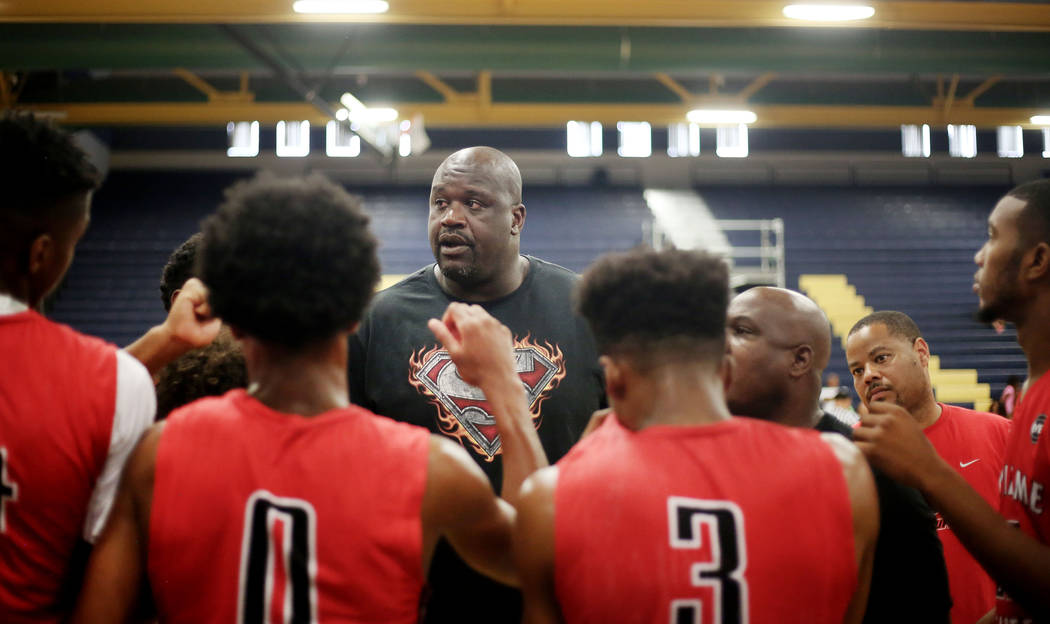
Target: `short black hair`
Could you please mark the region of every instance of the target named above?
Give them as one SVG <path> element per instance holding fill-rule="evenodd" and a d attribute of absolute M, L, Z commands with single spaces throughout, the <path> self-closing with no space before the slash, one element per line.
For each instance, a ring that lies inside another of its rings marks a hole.
<path fill-rule="evenodd" d="M 17 219 L 23 222 L 44 223 L 62 215 L 55 214 L 60 200 L 76 194 L 96 190 L 100 181 L 99 173 L 68 133 L 28 113 L 8 111 L 0 119 L 0 186 L 4 198 L 0 205 L 0 215 L 11 221 Z"/>
<path fill-rule="evenodd" d="M 209 299 L 214 313 L 227 323 L 260 340 L 295 349 L 329 337 L 359 321 L 379 279 L 379 263 L 376 254 L 377 242 L 368 228 L 369 218 L 361 211 L 360 200 L 320 175 L 283 179 L 263 174 L 249 181 L 240 182 L 227 190 L 225 203 L 202 223 L 203 239 L 198 254 L 198 273 L 210 291 Z"/>
<path fill-rule="evenodd" d="M 603 255 L 585 271 L 577 290 L 577 310 L 588 322 L 602 354 L 623 355 L 639 360 L 658 351 L 657 358 L 673 351 L 689 359 L 721 359 L 725 349 L 725 329 L 729 292 L 727 264 L 720 258 L 704 252 L 676 250 L 656 251 L 639 247 L 633 251 Z"/>
<path fill-rule="evenodd" d="M 1021 212 L 1018 225 L 1020 233 L 1020 239 L 1027 249 L 1041 242 L 1050 243 L 1050 179 L 1041 179 L 1018 186 L 1008 192 L 1007 196 L 1016 198 L 1025 202 L 1025 206 Z"/>
<path fill-rule="evenodd" d="M 247 374 L 244 356 L 239 344 L 225 331 L 209 345 L 190 351 L 169 364 L 159 374 L 156 388 L 157 398 L 157 420 L 162 420 L 172 411 L 198 399 L 210 396 L 219 396 L 230 390 L 247 386 Z"/>
<path fill-rule="evenodd" d="M 159 285 L 161 299 L 164 306 L 165 311 L 170 311 L 173 293 L 182 288 L 186 281 L 192 277 L 197 277 L 196 270 L 196 259 L 199 246 L 203 235 L 198 232 L 191 236 L 173 251 L 163 269 Z"/>
<path fill-rule="evenodd" d="M 848 332 L 847 337 L 851 336 L 865 327 L 876 324 L 883 324 L 891 334 L 907 341 L 912 344 L 921 337 L 921 333 L 916 323 L 907 314 L 897 311 L 888 310 L 874 312 L 857 321 Z"/>

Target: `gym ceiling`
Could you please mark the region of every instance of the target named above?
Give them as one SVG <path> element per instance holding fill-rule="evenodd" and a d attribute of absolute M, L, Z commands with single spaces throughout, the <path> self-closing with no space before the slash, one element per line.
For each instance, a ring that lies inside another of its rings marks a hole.
<path fill-rule="evenodd" d="M 860 22 L 821 26 L 784 18 L 783 3 L 763 0 L 389 0 L 389 11 L 379 15 L 311 15 L 294 13 L 290 0 L 0 0 L 0 106 L 43 110 L 74 126 L 212 126 L 243 118 L 267 123 L 300 118 L 323 124 L 346 91 L 370 106 L 394 106 L 405 119 L 420 112 L 429 128 L 507 128 L 558 127 L 573 119 L 613 123 L 622 120 L 676 123 L 694 108 L 747 108 L 757 114 L 756 128 L 894 128 L 902 124 L 1020 125 L 1031 129 L 1030 116 L 1050 113 L 1050 4 L 1043 2 L 873 1 L 874 18 Z"/>

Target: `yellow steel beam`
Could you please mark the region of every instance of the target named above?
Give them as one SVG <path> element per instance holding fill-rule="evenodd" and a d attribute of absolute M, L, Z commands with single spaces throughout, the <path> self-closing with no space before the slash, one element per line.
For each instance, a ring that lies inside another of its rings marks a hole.
<path fill-rule="evenodd" d="M 0 72 L 0 109 L 6 109 L 14 105 L 15 101 L 13 95 L 13 90 L 9 81 L 9 75 L 5 72 Z"/>
<path fill-rule="evenodd" d="M 460 98 L 460 94 L 448 84 L 441 80 L 431 73 L 426 71 L 417 71 L 415 74 L 420 80 L 442 95 L 446 102 L 453 102 Z"/>
<path fill-rule="evenodd" d="M 654 75 L 655 79 L 679 97 L 682 101 L 687 103 L 696 99 L 696 96 L 691 93 L 687 90 L 679 83 L 665 73 L 656 73 Z"/>
<path fill-rule="evenodd" d="M 959 74 L 953 74 L 949 88 L 943 104 L 944 113 L 947 115 L 950 111 L 954 102 L 959 80 Z"/>
<path fill-rule="evenodd" d="M 488 70 L 484 70 L 478 73 L 477 84 L 477 99 L 479 108 L 486 113 L 491 108 L 492 102 L 492 73 Z"/>
<path fill-rule="evenodd" d="M 622 120 L 648 121 L 654 124 L 681 123 L 690 108 L 690 104 L 596 104 L 492 103 L 485 110 L 476 99 L 449 103 L 396 103 L 404 119 L 422 113 L 428 127 L 555 127 L 573 119 L 597 121 L 610 125 Z M 62 103 L 29 105 L 25 108 L 57 115 L 61 121 L 75 125 L 201 125 L 224 124 L 232 120 L 257 120 L 267 124 L 282 120 L 306 119 L 315 124 L 322 124 L 330 120 L 310 104 L 297 102 L 268 103 L 221 101 L 199 103 Z M 1049 111 L 1032 108 L 972 108 L 958 101 L 949 112 L 937 107 L 875 106 L 755 105 L 750 107 L 759 118 L 754 127 L 871 128 L 888 128 L 906 124 L 926 123 L 937 126 L 948 124 L 971 124 L 983 127 L 1006 125 L 1030 126 L 1029 117 Z"/>
<path fill-rule="evenodd" d="M 290 0 L 62 0 L 6 0 L 0 3 L 0 21 L 16 22 L 255 23 L 297 22 L 355 22 L 437 24 L 590 25 L 761 27 L 838 27 L 842 24 L 809 22 L 786 19 L 782 14 L 783 0 L 594 0 L 442 0 L 400 0 L 391 3 L 390 11 L 380 15 L 309 15 L 293 13 Z M 847 23 L 851 27 L 938 30 L 1050 31 L 1050 13 L 1045 4 L 1020 2 L 910 1 L 875 0 L 870 3 L 877 10 L 873 19 Z"/>
<path fill-rule="evenodd" d="M 172 71 L 178 76 L 195 88 L 200 91 L 211 101 L 219 101 L 224 100 L 238 102 L 254 100 L 254 95 L 248 89 L 248 81 L 250 74 L 246 72 L 242 72 L 240 76 L 240 90 L 235 92 L 224 92 L 217 89 L 212 85 L 187 69 L 181 68 L 176 68 Z"/>
<path fill-rule="evenodd" d="M 983 82 L 968 93 L 961 101 L 970 106 L 973 106 L 976 99 L 1000 81 L 1002 77 L 997 75 L 988 78 Z"/>
<path fill-rule="evenodd" d="M 745 102 L 774 79 L 776 74 L 772 72 L 768 72 L 758 76 L 750 83 L 743 88 L 736 96 L 741 102 Z"/>

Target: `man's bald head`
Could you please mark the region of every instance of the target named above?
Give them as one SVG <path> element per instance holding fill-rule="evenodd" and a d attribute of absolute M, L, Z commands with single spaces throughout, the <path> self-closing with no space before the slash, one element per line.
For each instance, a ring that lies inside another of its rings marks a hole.
<path fill-rule="evenodd" d="M 811 299 L 797 292 L 779 288 L 759 287 L 741 293 L 730 303 L 727 316 L 727 339 L 734 366 L 732 380 L 727 396 L 731 412 L 735 414 L 781 421 L 786 405 L 796 404 L 813 409 L 819 395 L 822 372 L 828 363 L 831 347 L 830 327 L 825 315 Z"/>
<path fill-rule="evenodd" d="M 437 185 L 447 172 L 469 172 L 486 179 L 490 191 L 506 193 L 509 204 L 520 204 L 522 200 L 522 179 L 519 169 L 514 161 L 504 153 L 494 148 L 483 146 L 475 146 L 462 149 L 448 156 L 436 170 L 432 184 Z"/>
<path fill-rule="evenodd" d="M 826 368 L 830 357 L 831 345 L 831 329 L 826 315 L 812 299 L 798 292 L 782 288 L 766 287 L 756 287 L 743 292 L 735 298 L 733 303 L 743 306 L 749 306 L 775 315 L 777 322 L 770 329 L 786 342 L 792 344 L 810 344 L 814 351 L 814 367 L 822 371 Z M 730 314 L 734 308 L 731 302 Z"/>

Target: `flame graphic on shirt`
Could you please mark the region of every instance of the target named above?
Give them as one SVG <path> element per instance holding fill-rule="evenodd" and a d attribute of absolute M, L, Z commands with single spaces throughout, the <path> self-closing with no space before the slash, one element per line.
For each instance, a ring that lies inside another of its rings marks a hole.
<path fill-rule="evenodd" d="M 409 382 L 434 405 L 437 411 L 437 425 L 440 432 L 459 441 L 490 462 L 501 453 L 501 443 L 489 405 L 481 390 L 463 380 L 446 350 L 436 346 L 429 348 L 424 347 L 411 355 L 409 362 Z M 517 371 L 527 392 L 527 401 L 534 424 L 538 429 L 542 422 L 541 406 L 566 375 L 564 357 L 561 348 L 546 341 L 542 344 L 532 339 L 528 333 L 524 338 L 514 340 L 514 353 Z"/>

